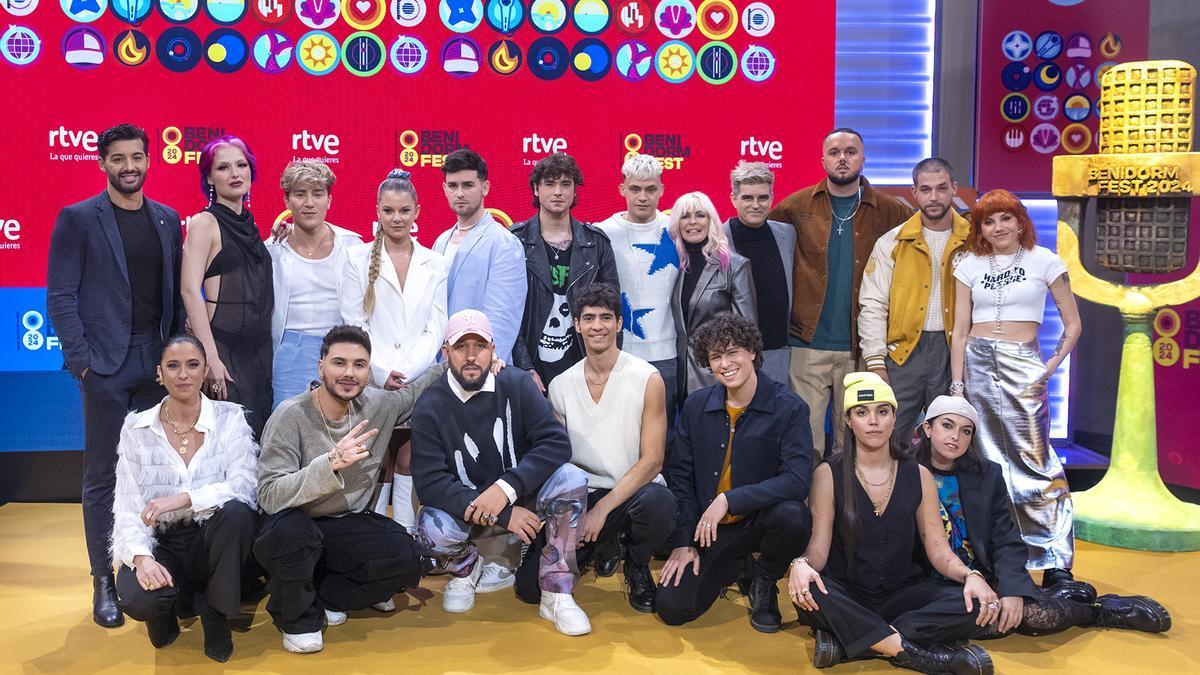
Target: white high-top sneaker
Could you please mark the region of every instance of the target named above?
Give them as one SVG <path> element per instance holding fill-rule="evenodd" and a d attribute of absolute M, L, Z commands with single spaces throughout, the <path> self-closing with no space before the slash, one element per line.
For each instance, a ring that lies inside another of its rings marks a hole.
<path fill-rule="evenodd" d="M 323 641 L 321 632 L 317 632 L 298 634 L 283 634 L 282 639 L 285 650 L 294 653 L 312 653 L 321 651 L 323 648 Z"/>
<path fill-rule="evenodd" d="M 344 612 L 328 609 L 324 609 L 327 625 L 332 627 L 344 624 L 347 620 L 347 614 Z"/>
<path fill-rule="evenodd" d="M 477 558 L 469 575 L 465 577 L 455 577 L 447 582 L 443 595 L 443 609 L 448 612 L 459 613 L 466 612 L 473 608 L 475 601 L 476 588 L 484 568 L 484 564 L 482 558 Z"/>
<path fill-rule="evenodd" d="M 574 636 L 583 635 L 591 632 L 591 624 L 586 614 L 576 603 L 572 594 L 542 591 L 539 613 L 541 618 L 554 622 L 557 630 L 565 635 Z"/>
<path fill-rule="evenodd" d="M 390 598 L 384 602 L 374 603 L 371 607 L 378 611 L 386 613 L 396 611 L 396 604 L 394 598 Z"/>

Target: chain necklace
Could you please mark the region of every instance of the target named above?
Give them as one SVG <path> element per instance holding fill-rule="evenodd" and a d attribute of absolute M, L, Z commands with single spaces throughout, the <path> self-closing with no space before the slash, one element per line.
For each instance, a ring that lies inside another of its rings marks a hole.
<path fill-rule="evenodd" d="M 560 261 L 560 256 L 570 248 L 573 242 L 573 238 L 568 238 L 563 240 L 557 241 L 544 240 L 553 256 L 554 263 Z"/>
<path fill-rule="evenodd" d="M 892 459 L 890 466 L 890 472 L 889 477 L 886 481 L 879 483 L 870 483 L 866 478 L 859 465 L 855 462 L 855 471 L 857 476 L 874 508 L 874 514 L 878 517 L 882 515 L 883 510 L 890 500 L 894 488 L 898 462 Z M 888 485 L 887 491 L 882 500 L 878 501 L 874 500 L 867 489 L 867 486 L 878 487 L 885 485 Z"/>
<path fill-rule="evenodd" d="M 860 185 L 858 190 L 856 200 L 853 209 L 848 216 L 842 217 L 833 212 L 831 201 L 831 211 L 833 218 L 837 225 L 837 235 L 843 235 L 843 225 L 851 223 L 862 203 L 862 189 Z"/>
<path fill-rule="evenodd" d="M 1004 274 L 1015 268 L 1020 262 L 1023 256 L 1024 248 L 1019 246 L 1017 251 L 1013 256 L 1012 260 L 1005 268 L 1000 268 L 994 249 L 989 255 L 989 272 L 992 278 L 994 286 L 992 290 L 994 299 L 995 324 L 991 334 L 1004 336 L 1005 332 L 1001 327 L 1003 306 L 1006 300 L 1008 288 L 1011 284 L 1000 285 L 999 280 L 1000 275 Z"/>
<path fill-rule="evenodd" d="M 318 411 L 322 419 L 327 436 L 336 451 L 337 443 L 333 438 L 329 422 L 323 410 L 319 394 L 319 390 L 315 390 L 313 394 Z M 351 407 L 348 403 L 347 408 L 348 428 L 346 434 L 355 426 Z"/>
<path fill-rule="evenodd" d="M 186 454 L 189 449 L 189 440 L 186 435 L 194 430 L 200 418 L 200 412 L 198 411 L 195 419 L 186 428 L 175 421 L 165 398 L 162 405 L 162 409 L 165 416 L 165 420 L 173 433 L 180 437 L 181 441 L 181 446 L 177 451 L 181 456 Z"/>

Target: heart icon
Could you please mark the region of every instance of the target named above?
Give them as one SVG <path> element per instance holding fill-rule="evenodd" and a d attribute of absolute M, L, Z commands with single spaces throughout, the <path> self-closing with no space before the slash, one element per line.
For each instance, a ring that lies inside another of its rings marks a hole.
<path fill-rule="evenodd" d="M 709 18 L 711 23 L 714 27 L 719 29 L 724 27 L 724 23 L 728 16 L 725 11 L 713 11 L 709 13 Z"/>
<path fill-rule="evenodd" d="M 369 0 L 358 0 L 355 5 L 356 9 L 360 15 L 365 16 L 370 12 L 372 5 Z"/>

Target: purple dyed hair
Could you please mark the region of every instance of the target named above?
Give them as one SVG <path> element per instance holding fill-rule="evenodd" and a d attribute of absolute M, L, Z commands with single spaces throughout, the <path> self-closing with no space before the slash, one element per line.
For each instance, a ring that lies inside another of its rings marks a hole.
<path fill-rule="evenodd" d="M 254 155 L 243 140 L 233 135 L 225 135 L 206 144 L 201 153 L 199 161 L 200 185 L 203 195 L 208 198 L 209 192 L 208 177 L 212 169 L 216 151 L 222 147 L 231 146 L 240 150 L 245 156 L 250 167 L 252 183 L 256 177 L 256 160 Z M 244 200 L 248 198 L 249 193 L 243 196 Z"/>

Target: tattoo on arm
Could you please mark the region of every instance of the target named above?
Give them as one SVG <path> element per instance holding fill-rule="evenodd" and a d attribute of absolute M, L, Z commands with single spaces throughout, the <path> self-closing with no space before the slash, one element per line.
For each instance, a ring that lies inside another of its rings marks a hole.
<path fill-rule="evenodd" d="M 1065 332 L 1059 339 L 1053 352 L 1050 357 L 1051 361 L 1059 356 L 1063 349 L 1066 338 Z"/>

